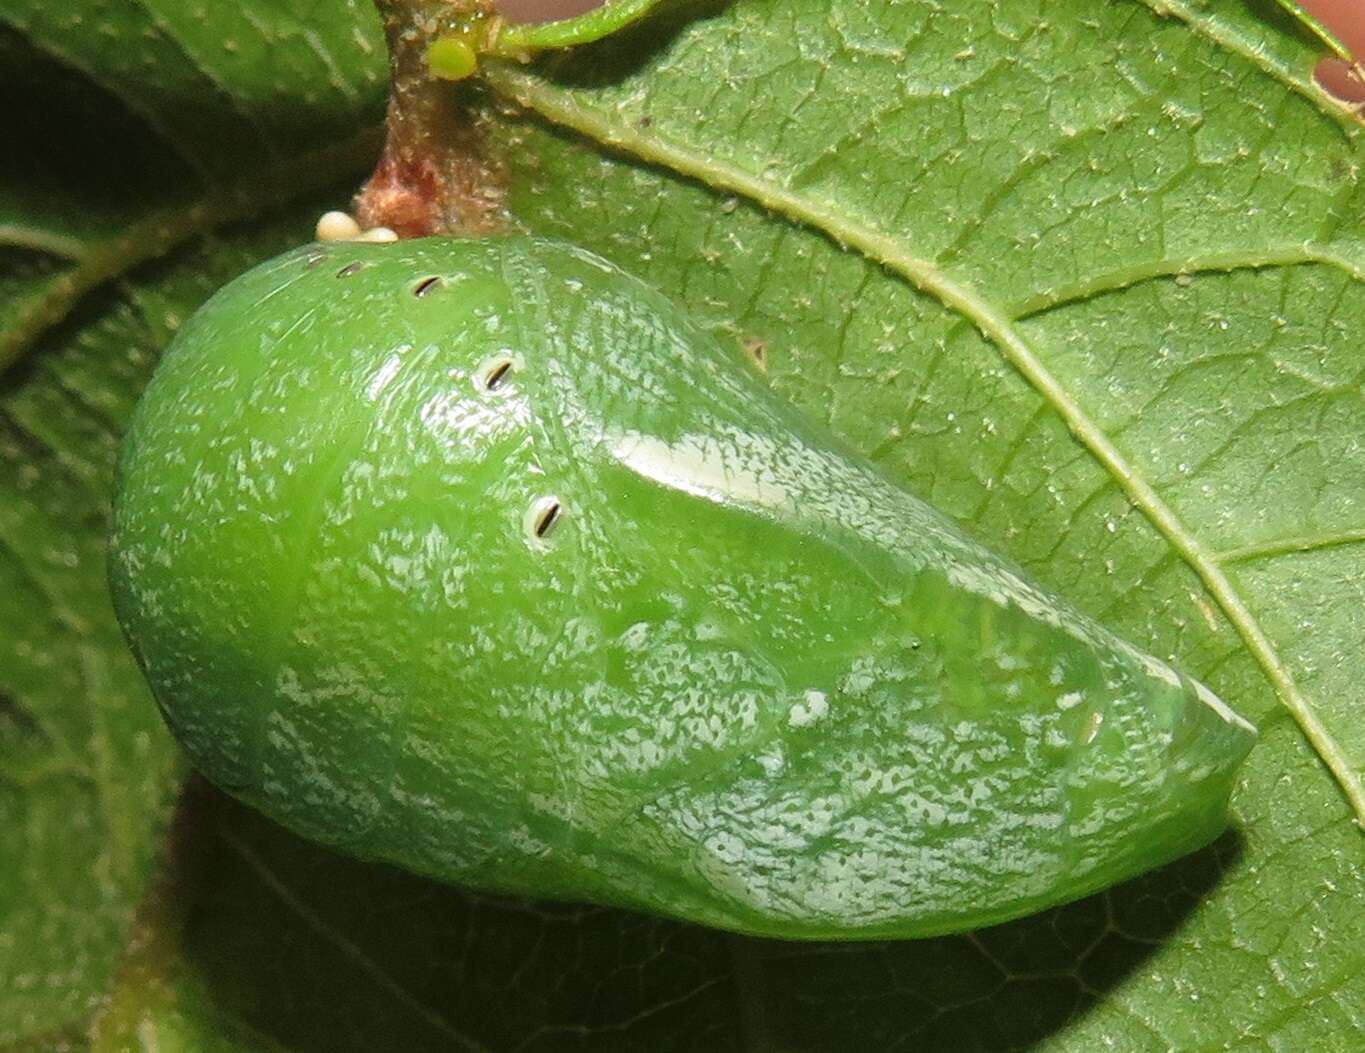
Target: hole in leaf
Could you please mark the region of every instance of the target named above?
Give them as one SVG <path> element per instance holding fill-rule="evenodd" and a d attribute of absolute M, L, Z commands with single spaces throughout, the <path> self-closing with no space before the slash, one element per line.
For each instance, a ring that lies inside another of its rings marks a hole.
<path fill-rule="evenodd" d="M 336 277 L 343 278 L 351 276 L 361 270 L 366 265 L 361 261 L 355 261 L 346 265 L 337 271 Z"/>
<path fill-rule="evenodd" d="M 442 280 L 439 276 L 430 276 L 417 283 L 412 290 L 412 294 L 416 297 L 420 298 L 440 287 Z"/>

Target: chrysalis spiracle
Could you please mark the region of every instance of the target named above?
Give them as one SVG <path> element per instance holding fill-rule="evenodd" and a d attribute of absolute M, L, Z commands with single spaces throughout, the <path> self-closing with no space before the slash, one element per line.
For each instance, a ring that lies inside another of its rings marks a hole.
<path fill-rule="evenodd" d="M 117 610 L 170 726 L 206 776 L 296 831 L 356 854 L 480 888 L 621 905 L 738 931 L 796 938 L 913 937 L 977 927 L 1081 896 L 1201 846 L 1223 829 L 1233 776 L 1255 734 L 1204 686 L 1134 648 L 1048 592 L 777 399 L 753 372 L 657 292 L 591 253 L 550 240 L 511 238 L 310 245 L 262 265 L 222 289 L 179 333 L 139 406 L 123 452 L 111 567 Z"/>

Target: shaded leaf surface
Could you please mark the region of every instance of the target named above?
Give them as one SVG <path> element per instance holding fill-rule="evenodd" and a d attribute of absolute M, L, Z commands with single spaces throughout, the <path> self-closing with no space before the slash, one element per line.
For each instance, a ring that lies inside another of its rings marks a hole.
<path fill-rule="evenodd" d="M 610 911 L 477 898 L 311 847 L 207 791 L 189 801 L 165 884 L 144 906 L 137 943 L 96 1032 L 101 1049 L 157 1039 L 162 1049 L 744 1049 L 1353 1050 L 1365 1018 L 1363 849 L 1343 794 L 1365 758 L 1358 697 L 1365 487 L 1360 135 L 1310 84 L 1313 46 L 1285 21 L 1239 1 L 870 5 L 850 0 L 692 5 L 612 42 L 489 77 L 528 108 L 518 115 L 489 100 L 490 134 L 510 166 L 511 211 L 522 225 L 582 242 L 657 284 L 734 344 L 737 369 L 760 347 L 772 384 L 898 478 L 1123 634 L 1204 679 L 1263 729 L 1234 800 L 1236 830 L 1206 852 L 1083 903 L 970 936 L 895 945 L 791 945 L 731 937 Z M 196 250 L 89 304 L 6 383 L 0 516 L 4 664 L 0 668 L 0 832 L 22 831 L 28 885 L 0 891 L 0 955 L 47 977 L 33 934 L 50 932 L 53 962 L 100 957 L 61 997 L 0 988 L 0 1041 L 63 1029 L 99 989 L 148 866 L 171 776 L 166 741 L 108 622 L 97 551 L 115 435 L 158 347 L 212 284 L 307 231 L 298 215 Z M 373 32 L 362 13 L 340 2 L 281 12 L 264 50 L 216 48 L 191 19 L 147 3 L 106 10 L 180 52 L 146 82 L 24 3 L 0 4 L 14 43 L 49 52 L 102 105 L 117 101 L 144 134 L 211 183 L 246 159 L 258 164 L 352 131 L 370 57 L 342 42 L 332 25 Z M 94 722 L 118 719 L 161 758 L 158 777 L 127 771 L 92 792 Z M 33 237 L 4 262 L 17 299 L 66 268 Z M 90 852 L 123 863 L 117 895 L 61 836 L 76 821 L 91 825 Z M 270 17 L 246 5 L 222 16 L 219 45 L 248 22 Z M 61 184 L 47 211 L 67 219 L 83 188 Z M 323 21 L 331 71 L 299 27 Z M 1284 708 L 1288 700 L 1321 725 L 1314 745 Z M 273 83 L 317 119 L 276 111 Z M 0 215 L 43 215 L 5 189 Z M 104 927 L 59 926 L 81 902 Z M 81 223 L 30 224 L 79 241 Z M 149 169 L 170 200 L 185 187 Z"/>
<path fill-rule="evenodd" d="M 294 220 L 271 240 L 204 256 L 189 273 L 164 270 L 77 301 L 90 276 L 116 275 L 146 255 L 146 216 L 167 216 L 180 224 L 170 241 L 215 222 L 193 211 L 269 160 L 273 146 L 261 124 L 249 148 L 207 104 L 205 90 L 179 81 L 176 38 L 152 5 L 38 5 L 0 4 L 0 90 L 8 148 L 0 154 L 0 341 L 31 349 L 27 361 L 0 378 L 0 860 L 0 1046 L 23 1041 L 45 1050 L 77 1041 L 112 980 L 134 908 L 144 895 L 183 768 L 118 631 L 105 591 L 104 540 L 116 445 L 134 403 L 170 333 L 216 286 L 264 255 L 306 236 L 312 223 Z M 382 102 L 381 57 L 349 62 L 347 76 L 372 88 L 331 91 L 314 76 L 307 91 L 282 80 L 273 105 L 314 128 L 289 148 L 355 135 L 362 112 L 373 116 Z M 257 36 L 277 42 L 269 68 L 253 65 L 258 78 L 290 62 L 291 40 L 314 32 L 282 8 L 273 20 L 258 12 Z M 353 17 L 358 4 L 336 12 L 332 30 L 374 53 L 371 20 Z M 176 119 L 196 124 L 221 171 L 215 173 L 185 137 L 166 133 Z M 208 60 L 190 63 L 195 76 L 206 81 L 231 76 Z M 56 330 L 45 327 L 79 302 L 78 315 Z M 159 110 L 140 93 L 160 82 Z M 333 183 L 347 173 L 323 170 L 321 180 Z"/>
<path fill-rule="evenodd" d="M 109 976 L 123 943 L 123 929 L 147 879 L 177 762 L 135 668 L 126 656 L 104 592 L 102 540 L 110 463 L 121 417 L 100 410 L 117 400 L 113 362 L 121 360 L 131 385 L 141 384 L 153 359 L 145 335 L 129 317 L 115 314 L 70 345 L 41 356 L 24 382 L 0 394 L 0 673 L 0 820 L 6 860 L 0 878 L 0 1038 L 55 1031 L 84 1017 Z M 82 375 L 94 369 L 99 387 L 87 390 Z"/>

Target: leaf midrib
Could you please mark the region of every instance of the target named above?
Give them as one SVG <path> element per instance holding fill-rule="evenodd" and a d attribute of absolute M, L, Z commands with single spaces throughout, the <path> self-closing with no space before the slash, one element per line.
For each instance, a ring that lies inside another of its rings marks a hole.
<path fill-rule="evenodd" d="M 1009 307 L 996 306 L 969 283 L 961 282 L 929 260 L 909 253 L 897 238 L 839 213 L 830 203 L 792 191 L 739 166 L 715 158 L 580 103 L 569 94 L 510 64 L 489 62 L 483 76 L 494 88 L 547 120 L 637 158 L 688 177 L 718 191 L 742 195 L 762 207 L 815 230 L 887 268 L 961 316 L 983 334 L 1061 418 L 1075 438 L 1106 471 L 1197 576 L 1233 626 L 1288 711 L 1341 788 L 1361 825 L 1365 825 L 1365 785 L 1343 748 L 1326 726 L 1218 561 L 1047 368 L 1019 330 Z M 1220 257 L 1215 263 L 1217 270 L 1297 262 L 1335 264 L 1359 282 L 1365 270 L 1322 246 L 1301 245 L 1260 261 Z M 1051 303 L 1025 304 L 1034 313 Z M 1189 272 L 1188 261 L 1182 261 L 1176 273 Z"/>
<path fill-rule="evenodd" d="M 151 212 L 114 237 L 85 247 L 75 266 L 56 274 L 24 307 L 12 325 L 0 332 L 0 375 L 20 360 L 44 333 L 61 322 L 86 293 L 150 260 L 157 259 L 183 243 L 233 222 L 249 219 L 297 199 L 342 182 L 348 173 L 358 172 L 377 155 L 382 136 L 379 128 L 367 126 L 353 137 L 326 148 L 301 154 L 224 190 L 210 192 L 183 205 Z"/>

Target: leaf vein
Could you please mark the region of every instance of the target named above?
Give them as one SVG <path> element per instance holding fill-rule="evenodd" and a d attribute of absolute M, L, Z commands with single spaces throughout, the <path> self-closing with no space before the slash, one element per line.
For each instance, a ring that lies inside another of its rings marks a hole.
<path fill-rule="evenodd" d="M 1250 544 L 1214 553 L 1213 558 L 1222 564 L 1253 561 L 1287 555 L 1311 552 L 1356 544 L 1365 543 L 1365 528 L 1355 528 L 1326 533 L 1280 538 Z"/>
<path fill-rule="evenodd" d="M 932 261 L 907 251 L 894 236 L 840 213 L 833 203 L 792 192 L 737 165 L 704 154 L 591 109 L 507 63 L 489 61 L 484 75 L 493 87 L 544 118 L 644 160 L 721 190 L 746 196 L 767 209 L 824 233 L 838 244 L 876 261 L 965 318 L 981 332 L 1061 418 L 1075 438 L 1116 481 L 1129 499 L 1188 564 L 1224 612 L 1287 709 L 1339 785 L 1355 813 L 1359 825 L 1365 826 L 1365 783 L 1340 744 L 1319 717 L 1257 619 L 1210 552 L 1047 368 L 1017 327 L 1009 311 L 991 303 L 978 290 L 943 271 Z"/>
<path fill-rule="evenodd" d="M 230 831 L 223 829 L 220 834 L 269 890 L 312 931 L 332 946 L 375 983 L 436 1030 L 470 1053 L 490 1053 L 485 1046 L 457 1029 L 450 1021 L 424 1004 L 394 980 L 386 970 L 344 932 L 312 909 L 279 877 L 269 865 L 250 845 Z"/>
<path fill-rule="evenodd" d="M 1353 108 L 1318 86 L 1311 76 L 1296 75 L 1268 60 L 1262 48 L 1254 41 L 1230 28 L 1215 15 L 1200 12 L 1187 0 L 1142 0 L 1157 16 L 1170 16 L 1184 22 L 1192 31 L 1226 51 L 1236 55 L 1338 119 L 1338 126 L 1346 138 L 1353 139 L 1358 130 L 1356 114 Z"/>
<path fill-rule="evenodd" d="M 355 171 L 374 158 L 379 142 L 379 129 L 369 127 L 351 139 L 319 151 L 307 153 L 229 189 L 211 193 L 187 205 L 156 211 L 126 228 L 123 233 L 91 247 L 78 265 L 50 281 L 42 293 L 29 300 L 0 336 L 0 376 L 22 358 L 43 333 L 62 321 L 85 294 L 106 282 L 168 252 L 187 241 L 230 222 L 249 218 L 279 205 L 340 181 L 346 172 Z"/>

